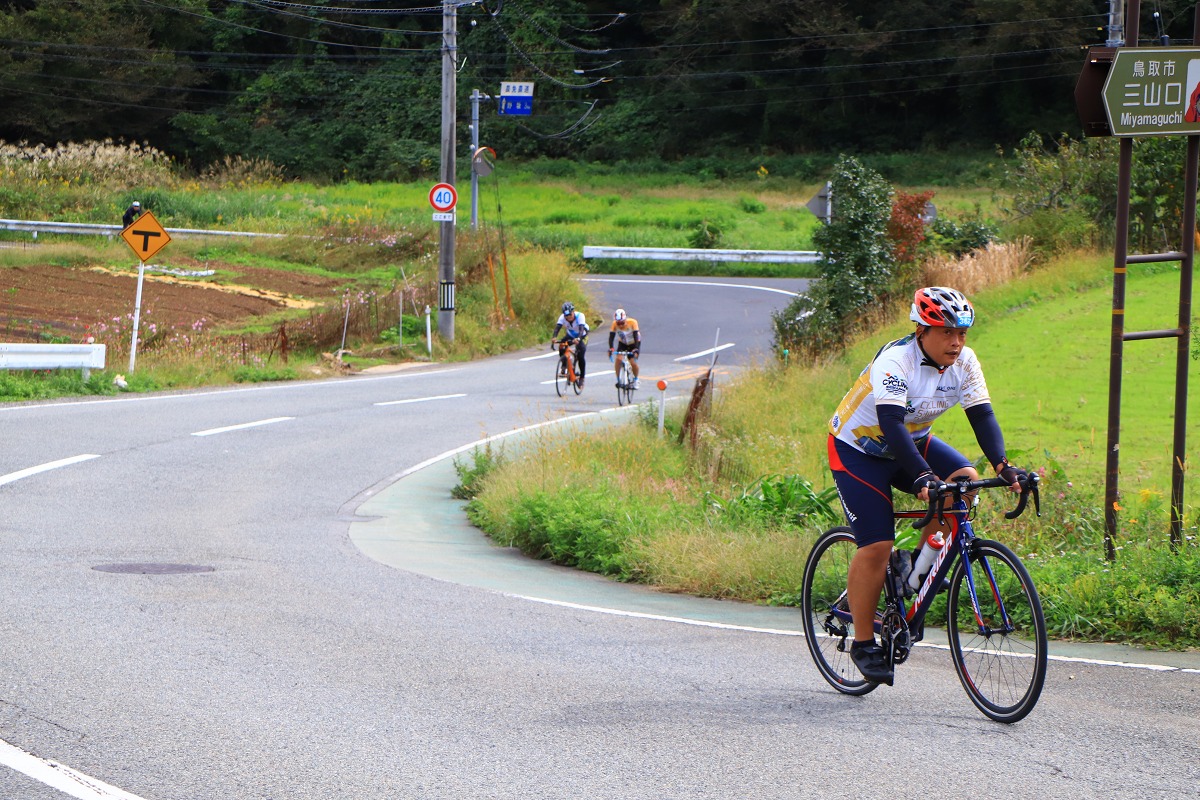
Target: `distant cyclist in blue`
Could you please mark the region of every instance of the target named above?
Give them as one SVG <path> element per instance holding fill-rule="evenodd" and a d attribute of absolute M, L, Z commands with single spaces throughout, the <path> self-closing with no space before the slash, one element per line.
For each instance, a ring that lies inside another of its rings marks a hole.
<path fill-rule="evenodd" d="M 586 322 L 584 313 L 576 311 L 572 302 L 565 302 L 562 307 L 562 313 L 558 319 L 551 339 L 551 350 L 557 347 L 560 332 L 564 333 L 563 339 L 568 342 L 575 341 L 576 345 L 576 362 L 578 366 L 578 384 L 582 388 L 586 371 L 586 338 L 590 329 Z"/>

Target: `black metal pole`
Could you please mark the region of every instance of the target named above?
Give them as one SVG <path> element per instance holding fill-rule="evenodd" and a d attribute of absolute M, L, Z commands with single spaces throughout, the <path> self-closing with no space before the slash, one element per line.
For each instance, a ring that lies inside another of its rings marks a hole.
<path fill-rule="evenodd" d="M 1118 528 L 1120 415 L 1123 363 L 1124 314 L 1125 308 L 1125 282 L 1127 266 L 1130 194 L 1132 159 L 1132 138 L 1126 137 L 1120 140 L 1117 198 L 1111 333 L 1110 344 L 1110 370 L 1104 517 L 1105 521 L 1104 541 L 1106 558 L 1110 561 L 1116 558 L 1115 540 Z M 1130 0 L 1126 10 L 1126 44 L 1138 45 L 1140 0 Z"/>
<path fill-rule="evenodd" d="M 1177 351 L 1176 388 L 1174 419 L 1170 532 L 1171 545 L 1175 549 L 1182 544 L 1184 485 L 1187 465 L 1186 451 L 1187 404 L 1190 351 L 1194 258 L 1198 235 L 1195 227 L 1198 175 L 1200 171 L 1200 136 L 1188 136 L 1183 232 L 1183 248 L 1186 255 L 1181 264 Z M 1200 1 L 1195 8 L 1193 41 L 1200 41 Z"/>

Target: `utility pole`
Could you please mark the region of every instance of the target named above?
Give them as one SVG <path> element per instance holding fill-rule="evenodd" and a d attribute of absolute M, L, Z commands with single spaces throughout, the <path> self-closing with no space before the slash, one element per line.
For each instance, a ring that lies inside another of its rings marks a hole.
<path fill-rule="evenodd" d="M 1106 43 L 1106 47 L 1121 47 L 1125 45 L 1123 22 L 1125 14 L 1125 0 L 1109 0 L 1110 9 L 1109 13 L 1108 36 Z"/>
<path fill-rule="evenodd" d="M 455 129 L 457 57 L 456 31 L 457 25 L 457 0 L 443 0 L 443 35 L 440 181 L 455 186 L 456 170 Z M 455 287 L 455 221 L 444 221 L 440 224 L 439 249 L 439 298 L 438 327 L 440 335 L 447 341 L 454 341 Z"/>
<path fill-rule="evenodd" d="M 480 100 L 487 97 L 474 88 L 471 95 L 471 153 L 472 157 L 471 176 L 471 210 L 470 223 L 472 230 L 477 230 L 478 214 L 478 175 L 475 166 L 475 157 L 479 149 L 479 108 Z"/>

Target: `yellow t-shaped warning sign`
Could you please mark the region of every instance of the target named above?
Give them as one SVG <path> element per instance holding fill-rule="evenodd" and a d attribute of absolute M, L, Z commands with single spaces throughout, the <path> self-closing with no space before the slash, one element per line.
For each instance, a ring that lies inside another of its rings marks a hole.
<path fill-rule="evenodd" d="M 121 237 L 131 248 L 142 262 L 148 261 L 171 241 L 170 236 L 150 211 L 146 211 L 130 225 L 121 232 Z"/>

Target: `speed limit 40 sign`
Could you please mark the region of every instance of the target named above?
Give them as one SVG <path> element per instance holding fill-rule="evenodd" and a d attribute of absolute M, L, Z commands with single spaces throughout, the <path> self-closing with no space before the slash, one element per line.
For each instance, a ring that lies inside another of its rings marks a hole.
<path fill-rule="evenodd" d="M 455 208 L 457 201 L 457 193 L 455 188 L 451 184 L 445 183 L 438 183 L 432 187 L 429 193 L 429 202 L 435 212 L 450 212 Z"/>

